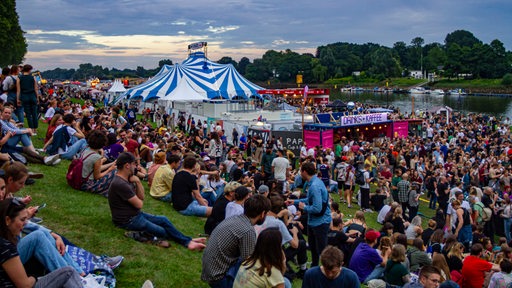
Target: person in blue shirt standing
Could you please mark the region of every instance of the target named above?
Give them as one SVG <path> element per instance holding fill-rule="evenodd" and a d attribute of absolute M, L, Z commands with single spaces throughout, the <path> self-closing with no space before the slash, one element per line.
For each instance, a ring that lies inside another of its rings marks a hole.
<path fill-rule="evenodd" d="M 306 182 L 304 185 L 304 191 L 307 191 L 307 198 L 296 200 L 287 200 L 287 205 L 296 204 L 308 214 L 308 241 L 312 256 L 312 266 L 318 266 L 319 262 L 319 256 L 328 243 L 328 238 L 327 236 L 331 220 L 331 211 L 329 205 L 329 198 L 327 190 L 324 184 L 316 175 L 317 173 L 315 164 L 311 162 L 306 162 L 302 164 L 300 171 L 302 179 Z"/>
<path fill-rule="evenodd" d="M 342 251 L 336 247 L 332 246 L 327 246 L 323 251 L 320 257 L 322 265 L 319 267 L 314 267 L 308 270 L 305 275 L 302 284 L 302 288 L 325 288 L 344 287 L 359 288 L 360 286 L 359 280 L 355 272 L 341 265 L 343 265 L 344 256 Z"/>

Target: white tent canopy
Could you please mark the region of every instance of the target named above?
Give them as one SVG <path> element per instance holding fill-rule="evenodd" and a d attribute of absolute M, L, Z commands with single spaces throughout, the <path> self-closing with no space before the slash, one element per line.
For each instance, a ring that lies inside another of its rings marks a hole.
<path fill-rule="evenodd" d="M 126 92 L 126 90 L 124 86 L 121 82 L 120 80 L 115 80 L 112 85 L 111 88 L 107 91 L 110 93 L 122 92 Z"/>
<path fill-rule="evenodd" d="M 127 90 L 125 94 L 128 98 L 141 98 L 145 101 L 149 101 L 157 99 L 176 100 L 176 99 L 193 100 L 201 96 L 201 100 L 216 99 L 227 99 L 240 98 L 247 99 L 252 96 L 259 97 L 257 91 L 264 88 L 252 83 L 239 74 L 231 64 L 221 64 L 210 61 L 203 52 L 196 52 L 191 54 L 183 63 L 171 66 L 165 65 L 162 68 L 154 77 L 142 84 Z"/>

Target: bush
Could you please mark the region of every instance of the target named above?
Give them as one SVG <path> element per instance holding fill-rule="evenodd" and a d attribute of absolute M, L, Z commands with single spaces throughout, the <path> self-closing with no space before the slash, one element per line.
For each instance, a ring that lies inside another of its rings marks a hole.
<path fill-rule="evenodd" d="M 508 85 L 506 86 L 512 85 L 512 74 L 510 73 L 508 73 L 504 75 L 502 79 L 502 83 L 500 84 L 504 85 Z"/>

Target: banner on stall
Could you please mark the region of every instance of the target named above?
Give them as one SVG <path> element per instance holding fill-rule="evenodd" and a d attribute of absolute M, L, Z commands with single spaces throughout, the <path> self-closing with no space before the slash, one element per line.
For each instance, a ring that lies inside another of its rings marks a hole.
<path fill-rule="evenodd" d="M 357 125 L 366 124 L 371 124 L 384 122 L 388 121 L 387 117 L 389 113 L 374 113 L 370 114 L 364 114 L 358 115 L 342 116 L 340 119 L 340 125 L 343 126 Z"/>
<path fill-rule="evenodd" d="M 289 150 L 291 150 L 298 158 L 303 142 L 303 135 L 302 131 L 272 131 L 272 136 L 275 136 L 277 140 L 280 137 L 282 137 L 283 143 L 283 147 Z"/>

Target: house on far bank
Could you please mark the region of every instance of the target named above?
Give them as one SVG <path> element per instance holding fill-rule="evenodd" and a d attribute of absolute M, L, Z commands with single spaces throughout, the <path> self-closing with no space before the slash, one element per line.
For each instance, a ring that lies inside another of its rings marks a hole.
<path fill-rule="evenodd" d="M 361 71 L 353 71 L 352 74 L 352 76 L 361 76 Z"/>
<path fill-rule="evenodd" d="M 409 76 L 414 78 L 417 79 L 423 79 L 423 74 L 421 70 L 412 70 L 409 72 Z"/>

